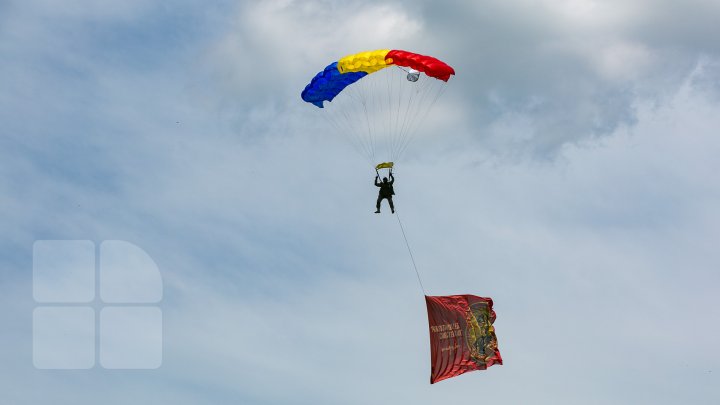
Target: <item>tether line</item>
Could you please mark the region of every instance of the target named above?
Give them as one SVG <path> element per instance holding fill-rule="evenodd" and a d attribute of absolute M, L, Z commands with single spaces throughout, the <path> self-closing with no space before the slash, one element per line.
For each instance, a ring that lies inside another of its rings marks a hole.
<path fill-rule="evenodd" d="M 412 252 L 405 233 L 404 229 L 396 209 L 395 215 L 397 219 L 407 248 L 419 283 L 424 296 L 428 295 L 425 290 L 414 259 Z"/>

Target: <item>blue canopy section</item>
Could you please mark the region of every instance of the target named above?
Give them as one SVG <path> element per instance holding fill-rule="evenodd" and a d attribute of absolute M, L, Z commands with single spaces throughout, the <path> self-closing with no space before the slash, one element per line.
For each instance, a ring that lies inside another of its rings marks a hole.
<path fill-rule="evenodd" d="M 337 62 L 334 62 L 316 75 L 306 87 L 301 94 L 302 99 L 323 109 L 323 101 L 331 101 L 346 87 L 367 75 L 367 72 L 356 72 L 340 73 L 337 67 Z"/>

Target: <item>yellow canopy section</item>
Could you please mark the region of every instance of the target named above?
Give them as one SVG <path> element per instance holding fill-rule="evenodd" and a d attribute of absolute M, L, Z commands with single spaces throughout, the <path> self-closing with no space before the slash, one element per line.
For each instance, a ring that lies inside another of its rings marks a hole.
<path fill-rule="evenodd" d="M 393 162 L 385 162 L 377 165 L 376 166 L 376 170 L 383 169 L 392 169 L 394 164 Z"/>
<path fill-rule="evenodd" d="M 337 67 L 340 73 L 359 72 L 373 73 L 386 67 L 392 64 L 392 60 L 386 61 L 385 57 L 390 50 L 388 49 L 381 50 L 369 51 L 346 56 L 337 61 Z"/>

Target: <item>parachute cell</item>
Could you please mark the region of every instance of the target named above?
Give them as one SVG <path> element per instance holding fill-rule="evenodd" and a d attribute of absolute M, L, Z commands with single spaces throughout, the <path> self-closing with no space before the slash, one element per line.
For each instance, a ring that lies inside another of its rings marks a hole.
<path fill-rule="evenodd" d="M 338 70 L 342 73 L 361 72 L 372 73 L 391 65 L 393 60 L 387 61 L 386 58 L 390 50 L 377 50 L 375 51 L 368 51 L 346 56 L 342 58 L 338 61 Z"/>

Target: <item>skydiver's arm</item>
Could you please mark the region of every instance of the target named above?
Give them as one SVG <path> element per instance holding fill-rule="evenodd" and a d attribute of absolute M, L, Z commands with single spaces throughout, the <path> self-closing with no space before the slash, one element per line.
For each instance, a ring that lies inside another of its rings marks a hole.
<path fill-rule="evenodd" d="M 391 186 L 393 184 L 395 180 L 393 175 L 391 172 L 389 175 L 391 180 L 390 182 Z"/>
<path fill-rule="evenodd" d="M 374 185 L 380 187 L 380 185 L 378 181 L 379 180 L 379 176 L 376 176 L 374 184 L 376 184 Z"/>

